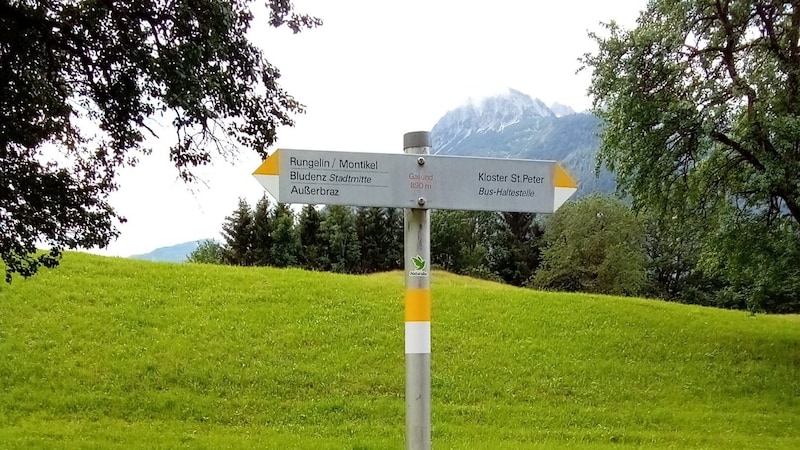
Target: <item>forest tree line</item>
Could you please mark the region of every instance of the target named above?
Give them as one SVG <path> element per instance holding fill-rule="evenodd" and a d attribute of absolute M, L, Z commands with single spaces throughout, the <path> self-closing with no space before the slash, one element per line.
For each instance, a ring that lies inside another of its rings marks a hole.
<path fill-rule="evenodd" d="M 727 238 L 721 234 L 716 241 L 701 232 L 702 224 L 663 220 L 658 216 L 635 212 L 628 204 L 612 196 L 594 195 L 566 204 L 553 214 L 432 210 L 431 215 L 431 257 L 433 266 L 451 272 L 529 288 L 645 297 L 727 308 L 772 312 L 800 312 L 800 279 L 795 261 L 800 261 L 800 253 L 788 229 L 782 258 L 772 261 L 768 268 L 758 268 L 759 261 L 718 257 Z M 306 205 L 297 214 L 286 204 L 272 204 L 265 195 L 252 208 L 243 198 L 222 225 L 222 242 L 204 241 L 189 257 L 189 262 L 252 266 L 295 267 L 313 270 L 358 274 L 403 269 L 403 209 L 393 208 Z"/>

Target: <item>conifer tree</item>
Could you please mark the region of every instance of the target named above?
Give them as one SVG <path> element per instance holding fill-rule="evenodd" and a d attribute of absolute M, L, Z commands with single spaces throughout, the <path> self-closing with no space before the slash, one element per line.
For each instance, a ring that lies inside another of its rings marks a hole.
<path fill-rule="evenodd" d="M 252 246 L 254 226 L 254 222 L 252 210 L 244 198 L 240 198 L 236 209 L 231 215 L 226 217 L 222 227 L 222 235 L 225 241 L 224 246 L 223 259 L 226 264 L 234 265 L 247 266 L 253 265 L 255 261 Z"/>
<path fill-rule="evenodd" d="M 352 273 L 356 272 L 359 266 L 360 250 L 355 215 L 351 207 L 335 205 L 325 207 L 321 231 L 325 243 L 324 268 L 335 272 Z"/>
<path fill-rule="evenodd" d="M 379 267 L 379 270 L 384 271 L 399 269 L 403 267 L 404 249 L 404 210 L 400 208 L 385 208 L 384 213 L 382 217 L 384 222 L 383 228 L 386 233 L 384 240 L 385 245 L 383 255 L 383 265 Z"/>
<path fill-rule="evenodd" d="M 254 220 L 253 227 L 252 247 L 253 251 L 254 264 L 260 266 L 267 266 L 271 264 L 271 258 L 273 242 L 272 235 L 272 222 L 270 216 L 270 206 L 269 199 L 264 194 L 257 203 L 253 215 Z"/>
<path fill-rule="evenodd" d="M 360 251 L 360 258 L 358 271 L 362 273 L 370 273 L 378 271 L 381 267 L 385 265 L 383 262 L 387 243 L 384 238 L 386 231 L 384 230 L 385 222 L 383 219 L 383 212 L 381 208 L 373 207 L 358 207 L 356 214 L 356 225 L 358 236 Z"/>
<path fill-rule="evenodd" d="M 297 265 L 297 255 L 299 248 L 299 243 L 294 224 L 294 213 L 287 204 L 282 203 L 278 203 L 271 213 L 271 231 L 272 244 L 271 251 L 271 265 L 278 267 L 285 267 Z"/>
<path fill-rule="evenodd" d="M 298 264 L 304 268 L 314 270 L 321 270 L 324 265 L 322 260 L 322 256 L 324 249 L 323 243 L 324 243 L 321 233 L 322 217 L 314 205 L 305 205 L 301 211 L 297 227 L 300 246 L 298 252 Z"/>

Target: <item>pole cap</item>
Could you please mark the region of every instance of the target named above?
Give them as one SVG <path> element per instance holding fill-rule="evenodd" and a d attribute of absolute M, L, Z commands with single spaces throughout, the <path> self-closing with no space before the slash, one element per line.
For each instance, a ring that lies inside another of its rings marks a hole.
<path fill-rule="evenodd" d="M 404 150 L 409 148 L 418 147 L 431 147 L 431 141 L 430 132 L 426 131 L 418 131 L 414 132 L 404 133 L 403 140 Z"/>

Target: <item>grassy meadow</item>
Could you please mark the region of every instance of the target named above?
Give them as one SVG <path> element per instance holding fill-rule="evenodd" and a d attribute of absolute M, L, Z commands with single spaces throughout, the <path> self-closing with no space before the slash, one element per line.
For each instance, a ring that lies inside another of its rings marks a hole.
<path fill-rule="evenodd" d="M 403 278 L 401 272 L 360 276 L 308 272 L 295 269 L 244 268 L 158 263 L 67 253 L 61 267 L 0 286 L 0 449 L 110 449 L 150 448 L 404 449 L 404 407 Z M 766 316 L 640 299 L 538 292 L 437 272 L 433 276 L 432 399 L 433 446 L 438 449 L 661 448 L 800 448 L 800 321 L 797 316 Z"/>

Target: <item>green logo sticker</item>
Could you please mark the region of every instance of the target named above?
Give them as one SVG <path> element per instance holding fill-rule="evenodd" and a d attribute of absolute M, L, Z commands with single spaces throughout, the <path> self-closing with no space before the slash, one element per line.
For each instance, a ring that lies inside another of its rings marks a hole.
<path fill-rule="evenodd" d="M 413 257 L 412 256 L 411 260 L 414 266 L 414 270 L 409 270 L 409 275 L 413 277 L 427 277 L 429 274 L 426 269 L 427 263 L 424 258 L 419 255 L 417 255 Z"/>

